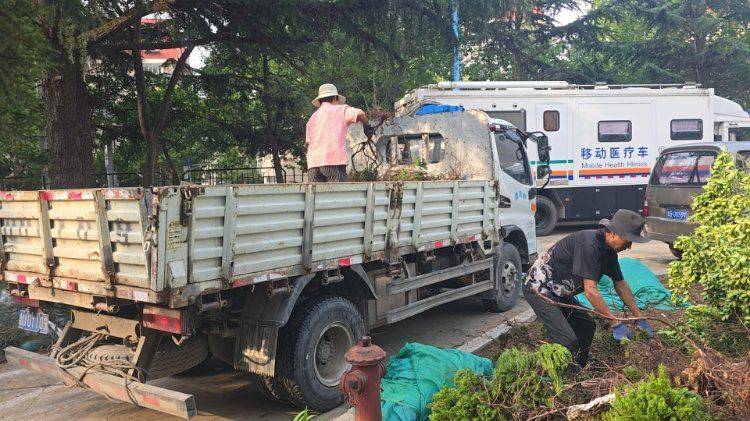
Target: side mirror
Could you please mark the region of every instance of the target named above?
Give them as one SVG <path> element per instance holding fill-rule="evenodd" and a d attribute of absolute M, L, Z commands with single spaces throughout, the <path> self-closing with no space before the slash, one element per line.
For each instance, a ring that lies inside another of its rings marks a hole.
<path fill-rule="evenodd" d="M 536 169 L 537 171 L 537 178 L 539 179 L 543 179 L 547 177 L 550 174 L 551 170 L 549 165 L 543 164 L 539 164 Z"/>
<path fill-rule="evenodd" d="M 531 138 L 534 140 L 537 145 L 538 159 L 539 162 L 548 162 L 550 159 L 550 149 L 548 138 L 544 133 L 540 132 L 535 132 L 530 134 Z"/>

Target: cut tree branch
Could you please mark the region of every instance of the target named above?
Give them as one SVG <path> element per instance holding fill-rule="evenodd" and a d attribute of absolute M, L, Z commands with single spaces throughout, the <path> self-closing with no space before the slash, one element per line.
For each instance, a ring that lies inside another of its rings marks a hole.
<path fill-rule="evenodd" d="M 150 2 L 140 4 L 132 8 L 122 15 L 107 22 L 102 25 L 80 34 L 77 39 L 80 43 L 84 44 L 94 43 L 99 41 L 140 21 L 141 18 L 150 14 L 166 11 L 176 0 L 155 0 Z"/>

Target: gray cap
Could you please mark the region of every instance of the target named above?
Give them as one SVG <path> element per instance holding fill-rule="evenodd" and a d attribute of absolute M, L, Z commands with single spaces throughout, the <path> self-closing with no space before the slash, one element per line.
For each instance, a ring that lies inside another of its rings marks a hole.
<path fill-rule="evenodd" d="M 614 215 L 611 220 L 605 218 L 598 223 L 612 232 L 629 241 L 639 243 L 644 243 L 651 240 L 641 235 L 641 232 L 646 222 L 644 217 L 636 212 L 624 209 L 619 209 Z"/>

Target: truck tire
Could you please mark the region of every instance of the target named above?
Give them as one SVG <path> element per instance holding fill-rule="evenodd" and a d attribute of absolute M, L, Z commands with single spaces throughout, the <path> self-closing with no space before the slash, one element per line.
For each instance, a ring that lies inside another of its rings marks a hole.
<path fill-rule="evenodd" d="M 230 366 L 234 366 L 235 341 L 231 338 L 226 338 L 213 335 L 209 335 L 208 340 L 209 348 L 212 355 L 221 362 Z"/>
<path fill-rule="evenodd" d="M 291 403 L 290 399 L 285 387 L 280 378 L 264 376 L 262 375 L 252 374 L 254 383 L 257 389 L 266 399 L 280 403 L 287 404 Z"/>
<path fill-rule="evenodd" d="M 536 227 L 536 232 L 538 236 L 545 236 L 551 234 L 555 228 L 558 221 L 558 212 L 556 207 L 552 200 L 545 196 L 540 195 L 536 197 L 537 203 L 537 207 L 535 215 Z"/>
<path fill-rule="evenodd" d="M 339 387 L 339 378 L 349 367 L 344 358 L 345 354 L 366 331 L 363 317 L 352 302 L 340 296 L 321 296 L 306 300 L 295 309 L 289 321 L 281 330 L 279 346 L 277 353 L 277 376 L 284 386 L 291 403 L 299 407 L 306 407 L 323 413 L 343 403 L 343 395 Z"/>
<path fill-rule="evenodd" d="M 152 380 L 185 372 L 205 362 L 210 356 L 207 338 L 205 335 L 193 335 L 184 341 L 179 347 L 167 336 L 162 337 L 149 369 L 147 379 Z M 95 347 L 85 357 L 92 362 L 132 361 L 133 351 L 124 345 L 118 344 L 108 344 Z"/>
<path fill-rule="evenodd" d="M 494 268 L 495 278 L 499 287 L 492 291 L 494 299 L 484 299 L 483 302 L 487 310 L 495 313 L 507 311 L 514 307 L 518 300 L 521 283 L 521 276 L 522 272 L 521 259 L 518 251 L 513 244 L 504 243 L 500 254 L 494 258 Z"/>

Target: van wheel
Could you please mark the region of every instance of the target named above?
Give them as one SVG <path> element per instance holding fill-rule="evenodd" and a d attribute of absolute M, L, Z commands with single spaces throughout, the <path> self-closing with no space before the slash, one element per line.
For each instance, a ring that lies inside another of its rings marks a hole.
<path fill-rule="evenodd" d="M 497 313 L 507 311 L 514 307 L 518 300 L 521 283 L 522 266 L 520 256 L 515 246 L 506 242 L 502 248 L 500 255 L 494 257 L 494 271 L 497 288 L 492 291 L 494 298 L 482 300 L 488 311 Z"/>
<path fill-rule="evenodd" d="M 539 236 L 545 236 L 551 234 L 555 228 L 558 221 L 558 211 L 552 200 L 544 196 L 539 195 L 536 199 L 537 201 L 537 208 L 535 213 L 536 233 Z"/>
<path fill-rule="evenodd" d="M 682 252 L 674 247 L 673 243 L 667 243 L 670 251 L 676 259 L 681 260 L 682 258 Z"/>
<path fill-rule="evenodd" d="M 343 396 L 339 384 L 340 376 L 351 367 L 344 360 L 345 353 L 366 333 L 363 317 L 352 302 L 344 298 L 336 296 L 322 296 L 308 299 L 295 309 L 288 323 L 280 331 L 280 350 L 277 354 L 277 376 L 284 385 L 289 399 L 294 405 L 324 412 L 334 408 L 343 402 Z"/>

